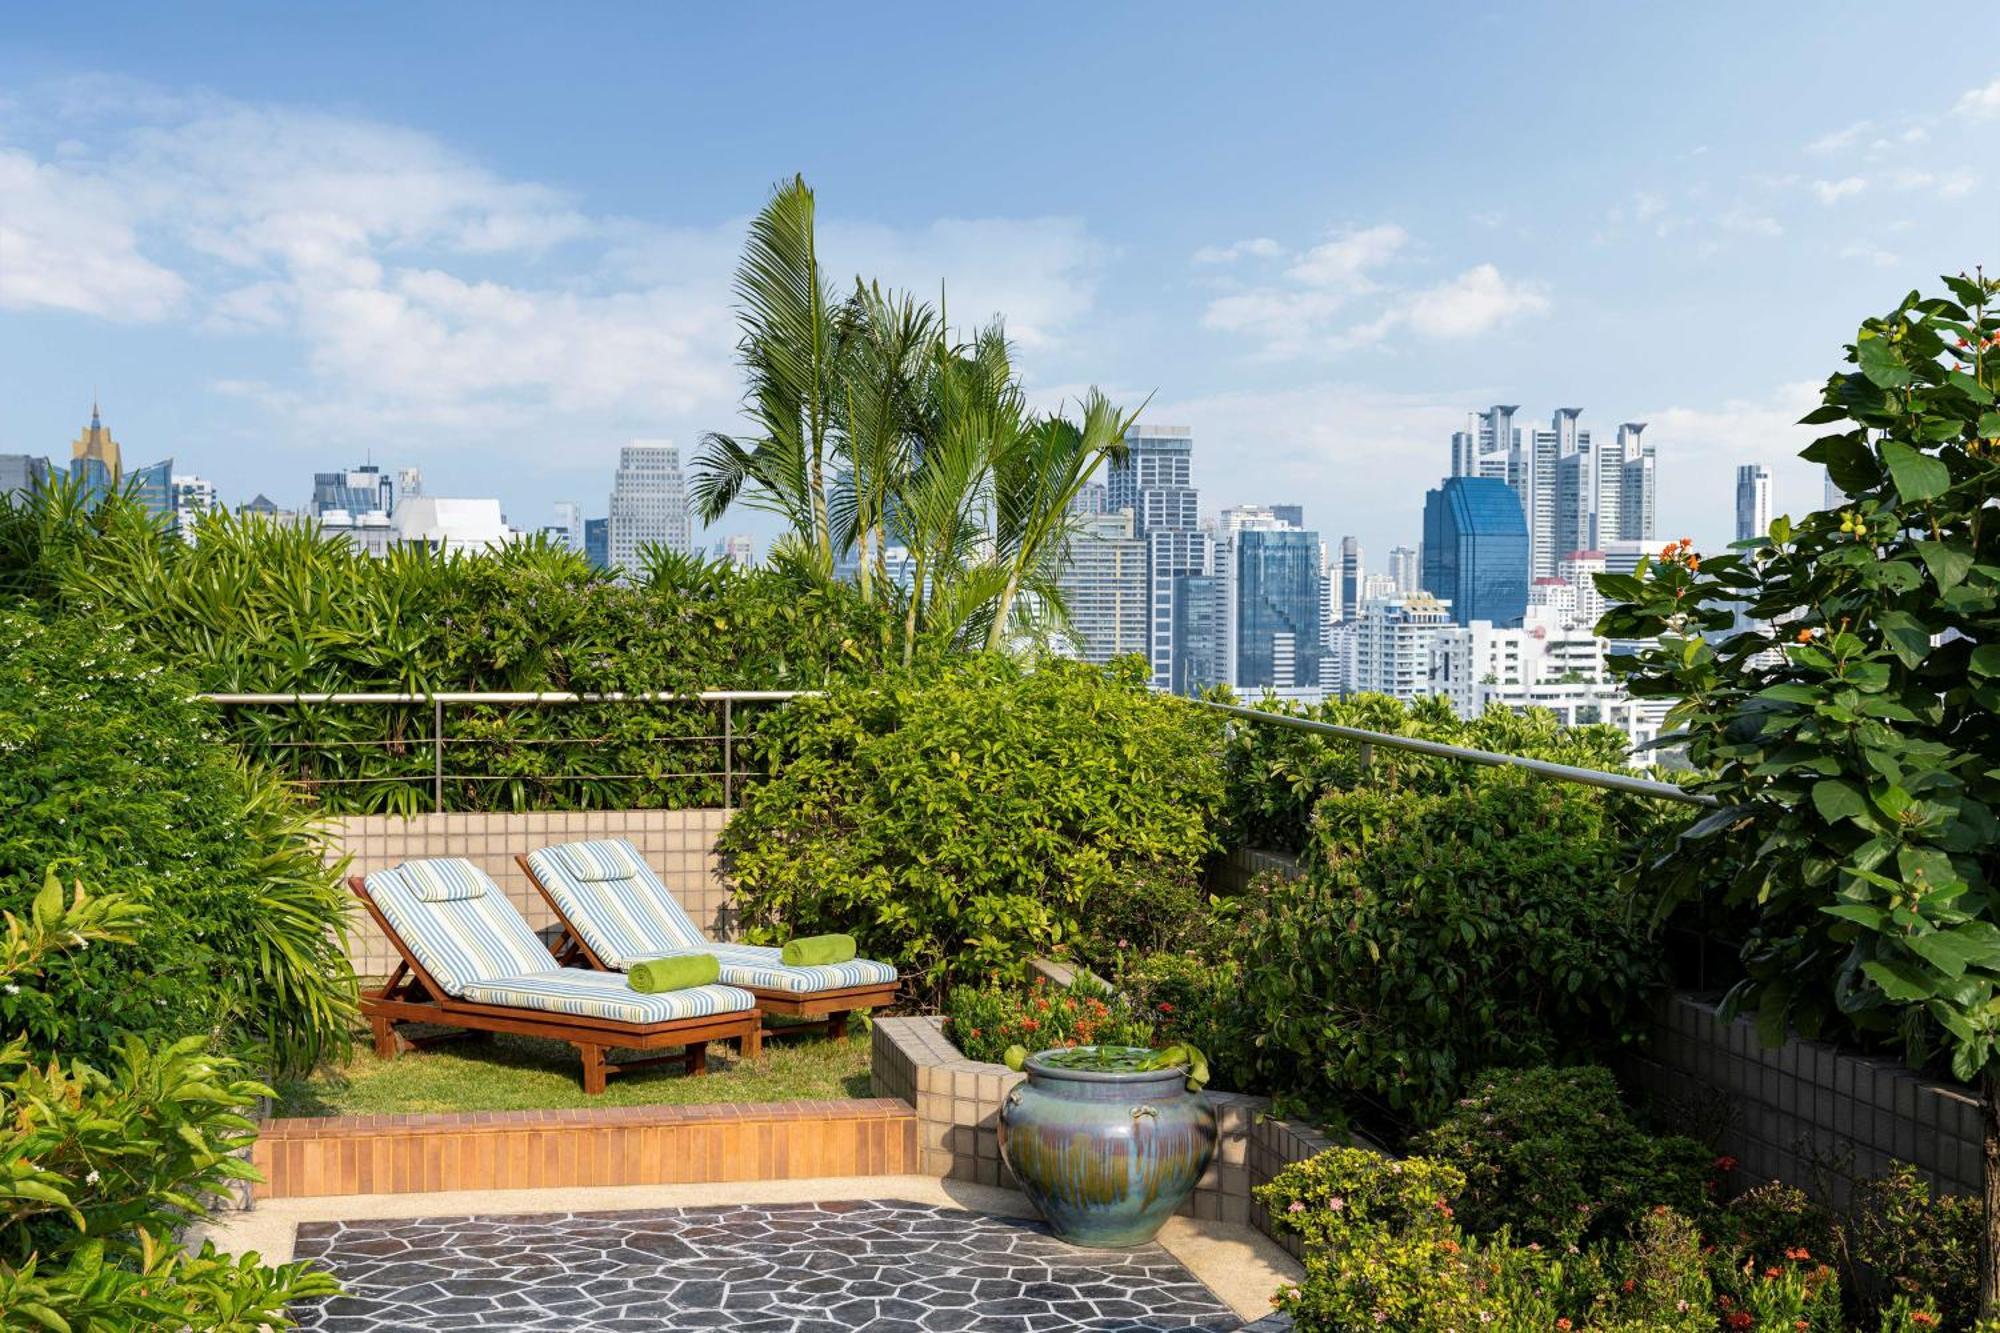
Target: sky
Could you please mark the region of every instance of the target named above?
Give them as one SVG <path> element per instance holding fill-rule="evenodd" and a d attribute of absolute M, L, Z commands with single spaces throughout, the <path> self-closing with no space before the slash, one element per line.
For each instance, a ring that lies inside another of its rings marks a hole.
<path fill-rule="evenodd" d="M 1004 315 L 1035 401 L 1053 409 L 1095 384 L 1155 422 L 1192 425 L 1202 506 L 1297 502 L 1320 533 L 1361 539 L 1372 570 L 1419 535 L 1423 492 L 1449 470 L 1449 433 L 1492 402 L 1519 404 L 1525 423 L 1575 405 L 1598 433 L 1643 420 L 1658 451 L 1660 536 L 1729 541 L 1736 466 L 1770 464 L 1779 512 L 1818 507 L 1820 474 L 1794 457 L 1812 433 L 1796 426 L 1861 321 L 1942 274 L 2000 262 L 2000 12 L 1974 6 L 1920 25 L 1893 6 L 1206 4 L 549 6 L 410 2 L 390 5 L 72 4 L 14 11 L 0 35 L 0 451 L 65 457 L 96 396 L 131 465 L 169 456 L 237 503 L 259 492 L 300 505 L 316 469 L 421 466 L 432 495 L 499 495 L 517 527 L 548 523 L 556 499 L 602 514 L 621 443 L 665 437 L 691 456 L 702 434 L 738 424 L 730 278 L 746 225 L 775 182 L 801 172 L 818 193 L 822 254 L 833 272 L 944 295 L 955 324 Z M 762 516 L 734 511 L 709 532 L 771 533 Z"/>

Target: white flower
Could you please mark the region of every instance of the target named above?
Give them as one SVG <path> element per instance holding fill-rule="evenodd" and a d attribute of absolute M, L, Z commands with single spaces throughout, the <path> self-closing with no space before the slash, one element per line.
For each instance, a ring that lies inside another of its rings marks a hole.
<path fill-rule="evenodd" d="M 4 985 L 5 993 L 11 995 L 17 995 L 21 993 L 21 989 L 19 985 L 12 983 L 8 983 Z"/>
<path fill-rule="evenodd" d="M 97 1170 L 93 1169 L 87 1173 L 84 1184 L 93 1186 L 99 1183 L 101 1178 L 100 1174 Z"/>

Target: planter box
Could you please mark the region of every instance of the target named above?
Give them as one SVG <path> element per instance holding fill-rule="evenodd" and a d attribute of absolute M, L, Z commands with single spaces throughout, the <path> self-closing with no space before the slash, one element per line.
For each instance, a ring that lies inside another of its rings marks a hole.
<path fill-rule="evenodd" d="M 997 1135 L 999 1110 L 1008 1091 L 1026 1077 L 1000 1064 L 968 1060 L 943 1034 L 941 1017 L 889 1017 L 873 1023 L 872 1074 L 877 1096 L 898 1098 L 916 1108 L 916 1169 L 925 1175 L 1018 1189 L 1000 1154 Z M 1210 1092 L 1219 1119 L 1216 1158 L 1181 1212 L 1198 1218 L 1253 1225 L 1268 1232 L 1268 1220 L 1249 1194 L 1287 1165 L 1333 1146 L 1334 1141 L 1314 1129 L 1269 1117 L 1269 1099 L 1239 1094 Z"/>

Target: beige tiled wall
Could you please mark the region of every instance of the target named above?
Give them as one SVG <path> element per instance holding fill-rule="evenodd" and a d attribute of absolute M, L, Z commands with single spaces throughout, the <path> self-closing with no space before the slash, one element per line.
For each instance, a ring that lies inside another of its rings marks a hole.
<path fill-rule="evenodd" d="M 732 812 L 720 809 L 499 813 L 495 814 L 428 814 L 407 818 L 395 816 L 354 816 L 330 821 L 329 858 L 351 857 L 348 874 L 364 874 L 414 858 L 463 856 L 483 868 L 538 930 L 550 927 L 553 916 L 512 857 L 557 842 L 621 837 L 632 840 L 694 919 L 717 939 L 731 938 L 734 926 L 728 889 L 716 870 L 714 843 Z M 392 969 L 397 956 L 364 911 L 356 913 L 348 952 L 362 977 L 382 977 Z"/>

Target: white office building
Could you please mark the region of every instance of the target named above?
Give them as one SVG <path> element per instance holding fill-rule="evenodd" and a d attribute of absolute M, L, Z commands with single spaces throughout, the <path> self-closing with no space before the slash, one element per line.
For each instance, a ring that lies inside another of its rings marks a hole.
<path fill-rule="evenodd" d="M 1557 408 L 1547 429 L 1525 429 L 1514 426 L 1515 405 L 1498 405 L 1468 418 L 1466 429 L 1452 436 L 1452 475 L 1503 478 L 1519 498 L 1530 531 L 1530 578 L 1556 577 L 1563 554 L 1618 540 L 1650 540 L 1654 537 L 1656 508 L 1656 461 L 1654 445 L 1644 439 L 1645 423 L 1623 422 L 1610 442 L 1596 442 L 1580 422 L 1581 408 Z"/>
<path fill-rule="evenodd" d="M 608 557 L 612 565 L 631 575 L 643 569 L 642 550 L 653 544 L 684 554 L 691 553 L 691 527 L 686 488 L 675 447 L 667 441 L 637 440 L 623 447 L 609 500 Z"/>
<path fill-rule="evenodd" d="M 1066 545 L 1063 566 L 1057 581 L 1070 616 L 1072 655 L 1099 665 L 1119 656 L 1148 651 L 1148 543 L 1135 536 L 1132 511 L 1092 512 L 1080 518 Z"/>
<path fill-rule="evenodd" d="M 1735 540 L 1744 541 L 1767 537 L 1772 517 L 1771 474 L 1768 466 L 1752 464 L 1738 467 L 1736 473 L 1735 508 Z"/>
<path fill-rule="evenodd" d="M 1426 593 L 1361 604 L 1354 635 L 1352 673 L 1346 684 L 1346 693 L 1379 693 L 1406 701 L 1430 695 L 1432 644 L 1441 632 L 1453 626 L 1449 604 Z"/>
<path fill-rule="evenodd" d="M 194 539 L 194 528 L 199 516 L 219 508 L 218 490 L 213 483 L 202 477 L 184 474 L 171 476 L 170 485 L 170 500 L 175 531 L 191 543 Z"/>
<path fill-rule="evenodd" d="M 421 545 L 442 551 L 479 551 L 499 548 L 512 542 L 519 535 L 507 525 L 499 500 L 491 498 L 453 498 L 404 495 L 389 520 L 395 543 Z M 372 534 L 374 514 L 358 517 L 357 532 Z"/>

